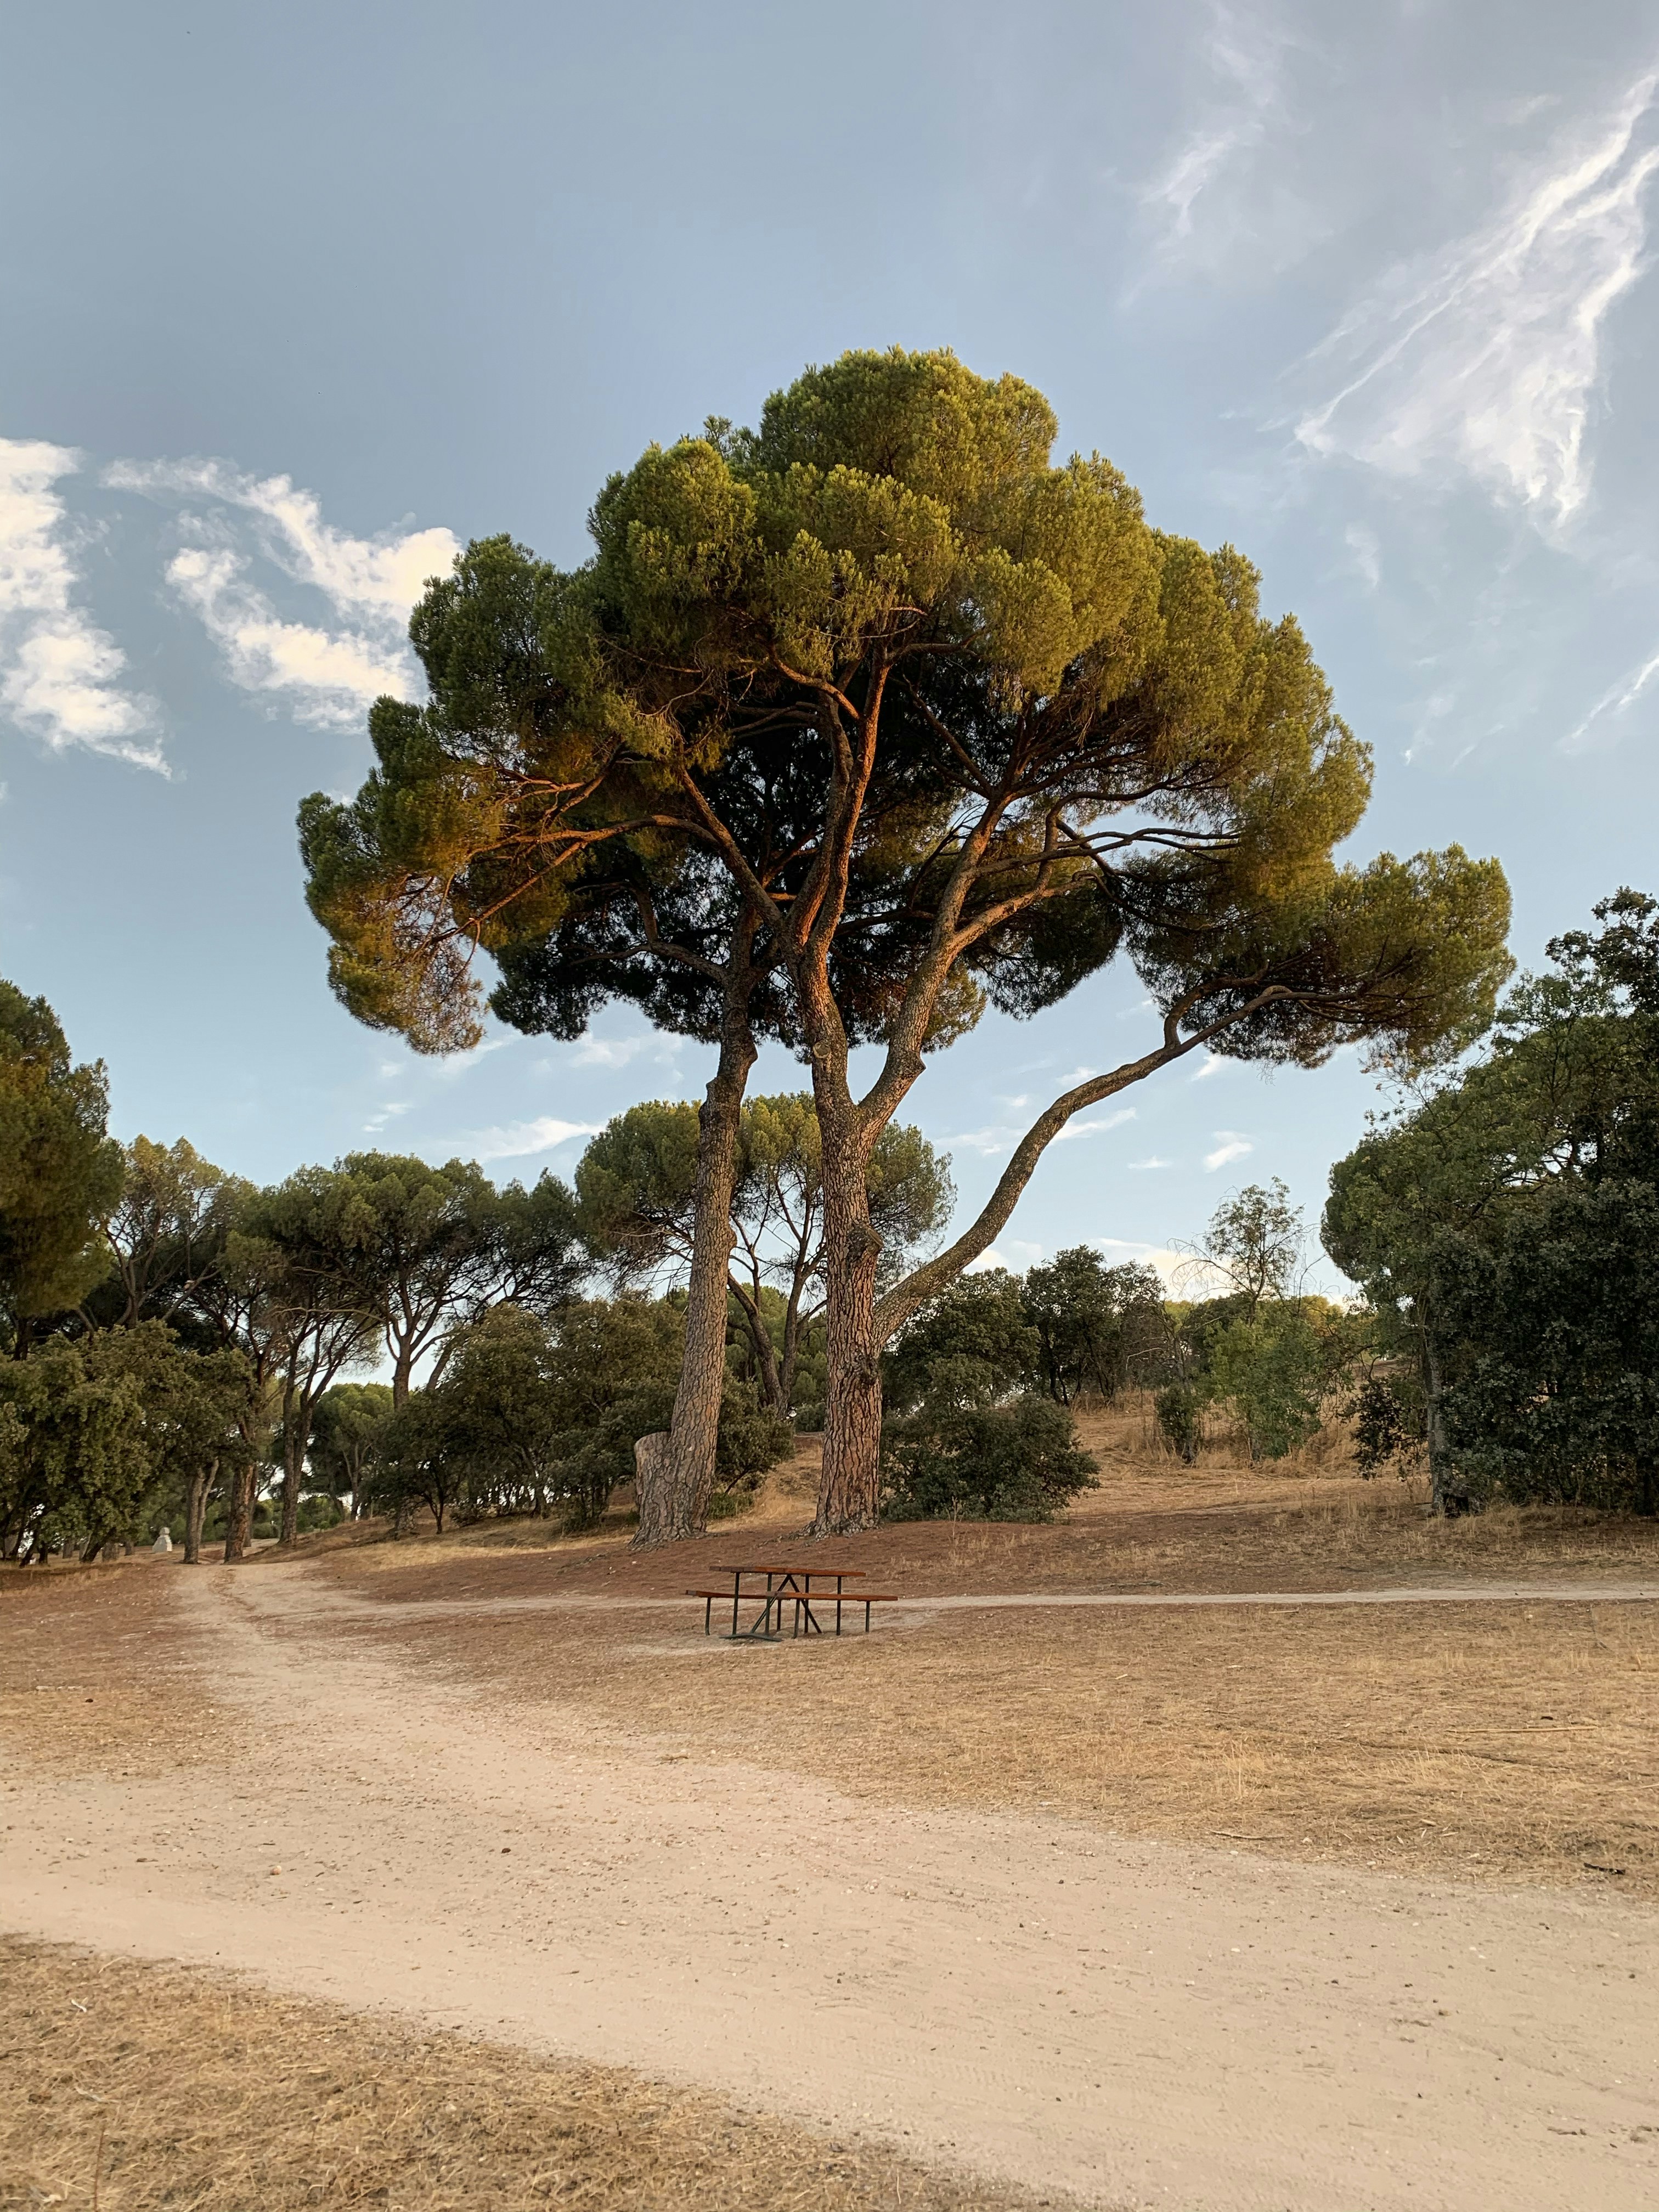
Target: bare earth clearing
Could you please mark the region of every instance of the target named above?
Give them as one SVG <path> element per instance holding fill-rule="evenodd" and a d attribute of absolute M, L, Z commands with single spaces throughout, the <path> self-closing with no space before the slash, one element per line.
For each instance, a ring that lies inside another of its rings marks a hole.
<path fill-rule="evenodd" d="M 1005 2181 L 1106 2205 L 1334 2212 L 1650 2207 L 1659 2197 L 1659 2101 L 1654 2075 L 1659 1831 L 1652 1786 L 1659 1571 L 1655 1531 L 1563 1516 L 1428 1526 L 1402 1492 L 1328 1473 L 1159 1466 L 1125 1420 L 1095 1425 L 1106 1480 L 1066 1525 L 1047 1529 L 909 1527 L 835 1547 L 915 1598 L 1445 1592 L 1408 1603 L 908 1607 L 871 1638 L 746 1650 L 705 1638 L 685 1585 L 802 1521 L 805 1457 L 752 1516 L 679 1554 L 630 1562 L 620 1534 L 550 1545 L 519 1528 L 369 1547 L 333 1540 L 234 1571 L 155 1563 L 0 1584 L 0 1925 L 22 1937 L 208 1969 L 194 1978 L 50 1949 L 0 1950 L 0 2046 L 40 2085 L 0 2110 L 0 2203 L 88 2204 L 101 2127 L 101 2206 L 301 2204 L 1003 2204 Z M 275 1996 L 210 1978 L 239 1968 Z"/>

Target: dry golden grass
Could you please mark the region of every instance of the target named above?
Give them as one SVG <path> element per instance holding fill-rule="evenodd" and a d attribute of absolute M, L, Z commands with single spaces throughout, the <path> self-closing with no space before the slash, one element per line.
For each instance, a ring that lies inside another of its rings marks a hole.
<path fill-rule="evenodd" d="M 1159 1448 L 1146 1407 L 1136 1404 L 1081 1415 L 1079 1431 L 1099 1462 L 1099 1483 L 1059 1522 L 1044 1526 L 912 1522 L 834 1542 L 834 1553 L 910 1595 L 1006 1591 L 1310 1589 L 1487 1579 L 1659 1579 L 1659 1522 L 1562 1509 L 1501 1509 L 1449 1524 L 1428 1516 L 1419 1488 L 1389 1478 L 1366 1482 L 1355 1476 L 1336 1436 L 1284 1462 L 1249 1466 L 1218 1447 L 1191 1469 Z M 811 1516 L 817 1469 L 818 1440 L 800 1438 L 793 1460 L 775 1472 L 753 1510 L 696 1543 L 633 1556 L 620 1518 L 601 1532 L 562 1540 L 548 1523 L 492 1524 L 398 1543 L 330 1540 L 325 1571 L 387 1598 L 468 1597 L 547 1592 L 677 1595 L 716 1565 L 799 1532 Z"/>
<path fill-rule="evenodd" d="M 543 2059 L 454 2033 L 430 2033 L 331 2006 L 278 1998 L 201 1974 L 0 1937 L 0 2207 L 98 2207 L 98 2212 L 289 2212 L 289 2208 L 374 2205 L 392 2212 L 508 2212 L 545 2203 L 607 2212 L 1009 2212 L 1042 2201 L 925 2170 L 878 2146 L 852 2144 L 614 2069 Z"/>
<path fill-rule="evenodd" d="M 1588 1884 L 1659 1896 L 1659 1816 L 1651 1786 L 1659 1688 L 1659 1607 L 1548 1603 L 1401 1607 L 965 1612 L 872 1635 L 738 1649 L 702 1640 L 700 1620 L 667 1626 L 658 1614 L 455 1616 L 362 1632 L 392 1637 L 413 1664 L 470 1680 L 524 1709 L 540 1705 L 657 1752 L 817 1775 L 857 1794 L 892 1802 L 1084 1816 L 1121 1832 L 1485 1881 Z"/>
<path fill-rule="evenodd" d="M 33 1763 L 72 1770 L 151 1776 L 201 1764 L 222 1763 L 238 1722 L 216 1702 L 203 1657 L 174 1610 L 164 1602 L 170 1577 L 191 1571 L 145 1557 L 82 1573 L 21 1577 L 0 1606 L 0 1744 L 13 1745 Z"/>

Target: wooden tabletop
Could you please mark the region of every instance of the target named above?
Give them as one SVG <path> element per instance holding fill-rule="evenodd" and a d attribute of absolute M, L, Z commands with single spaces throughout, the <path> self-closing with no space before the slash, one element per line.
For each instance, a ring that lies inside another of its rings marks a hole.
<path fill-rule="evenodd" d="M 811 1578 L 830 1577 L 839 1578 L 867 1578 L 867 1571 L 837 1565 L 827 1565 L 822 1563 L 787 1562 L 775 1562 L 738 1565 L 727 1564 L 717 1567 L 717 1571 L 740 1577 L 744 1574 L 787 1575 Z"/>

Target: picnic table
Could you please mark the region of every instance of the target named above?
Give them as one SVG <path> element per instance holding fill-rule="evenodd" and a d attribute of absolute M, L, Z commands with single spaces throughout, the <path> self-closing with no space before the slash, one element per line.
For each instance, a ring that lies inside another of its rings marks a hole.
<path fill-rule="evenodd" d="M 867 1571 L 820 1561 L 766 1558 L 755 1562 L 721 1565 L 714 1572 L 731 1577 L 731 1590 L 701 1588 L 687 1593 L 705 1600 L 705 1634 L 711 1633 L 713 1605 L 731 1599 L 732 1640 L 769 1640 L 781 1636 L 785 1607 L 793 1607 L 792 1635 L 825 1633 L 813 1609 L 815 1604 L 826 1610 L 834 1603 L 834 1634 L 842 1633 L 842 1605 L 864 1606 L 866 1633 L 869 1630 L 872 1608 L 878 1604 L 895 1601 L 894 1594 L 846 1589 L 845 1583 L 866 1582 Z M 747 1628 L 738 1626 L 743 1607 L 757 1603 L 761 1609 Z"/>

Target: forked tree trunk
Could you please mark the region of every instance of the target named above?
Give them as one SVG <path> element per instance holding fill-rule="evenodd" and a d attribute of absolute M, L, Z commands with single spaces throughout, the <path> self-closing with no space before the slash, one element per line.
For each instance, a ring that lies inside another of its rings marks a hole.
<path fill-rule="evenodd" d="M 787 1416 L 787 1402 L 775 1352 L 759 1298 L 757 1284 L 752 1289 L 732 1278 L 728 1287 L 742 1308 L 757 1370 L 756 1376 L 759 1392 L 773 1412 L 781 1416 Z"/>
<path fill-rule="evenodd" d="M 741 1103 L 756 1050 L 747 1021 L 747 990 L 735 1005 L 729 1004 L 717 1068 L 700 1109 L 698 1152 L 694 1188 L 693 1255 L 688 1291 L 683 1362 L 669 1429 L 643 1457 L 635 1447 L 639 1522 L 632 1545 L 641 1549 L 703 1533 L 714 1480 L 720 1411 L 725 1379 L 729 1265 L 735 1240 L 731 1221 Z"/>
<path fill-rule="evenodd" d="M 217 1473 L 218 1462 L 215 1461 L 191 1476 L 187 1486 L 184 1557 L 185 1564 L 199 1564 L 203 1524 L 209 1492 Z"/>

